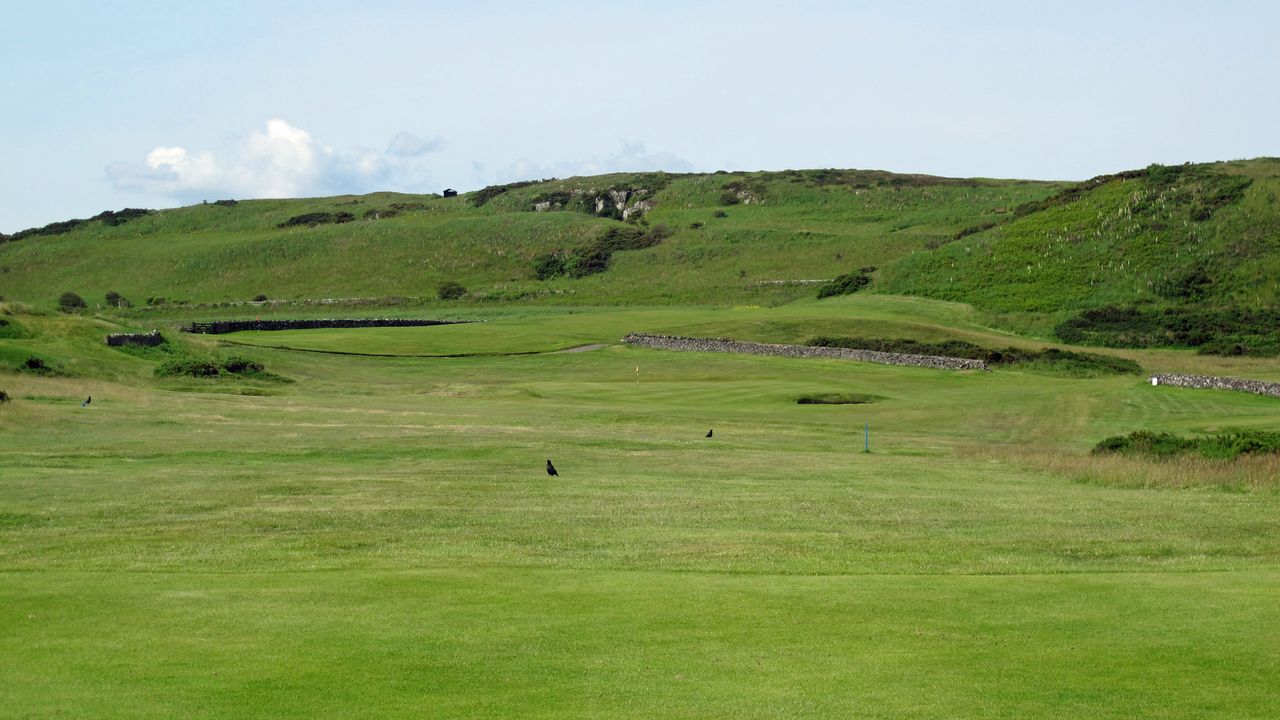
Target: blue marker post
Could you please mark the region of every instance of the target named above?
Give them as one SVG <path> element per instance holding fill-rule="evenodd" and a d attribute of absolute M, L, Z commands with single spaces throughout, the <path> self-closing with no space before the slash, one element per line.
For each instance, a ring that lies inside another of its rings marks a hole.
<path fill-rule="evenodd" d="M 869 444 L 869 422 L 864 424 L 864 453 L 870 453 Z"/>

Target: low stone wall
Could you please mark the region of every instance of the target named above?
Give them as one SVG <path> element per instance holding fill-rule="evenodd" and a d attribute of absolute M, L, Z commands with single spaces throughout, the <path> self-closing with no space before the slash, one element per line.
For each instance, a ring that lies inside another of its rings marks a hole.
<path fill-rule="evenodd" d="M 148 333 L 122 333 L 110 334 L 105 337 L 104 341 L 107 345 L 112 347 L 129 345 L 140 346 L 156 346 L 164 343 L 165 340 L 158 330 L 154 330 Z"/>
<path fill-rule="evenodd" d="M 470 322 L 459 320 L 431 320 L 392 318 L 375 319 L 345 318 L 317 319 L 288 320 L 284 319 L 219 321 L 204 323 L 194 323 L 184 330 L 191 333 L 216 334 L 244 331 L 267 331 L 305 329 L 337 328 L 396 327 L 410 327 L 458 324 Z"/>
<path fill-rule="evenodd" d="M 891 365 L 920 367 L 950 370 L 987 370 L 987 363 L 982 360 L 923 355 L 891 353 L 856 349 L 745 342 L 739 342 L 725 339 L 695 338 L 645 334 L 629 334 L 622 339 L 622 343 L 663 350 L 709 352 L 721 352 L 803 358 L 831 358 Z"/>
<path fill-rule="evenodd" d="M 1280 383 L 1254 380 L 1208 376 L 1201 376 L 1170 374 L 1157 374 L 1150 378 L 1152 385 L 1170 385 L 1190 388 L 1228 390 L 1246 392 L 1280 398 Z"/>

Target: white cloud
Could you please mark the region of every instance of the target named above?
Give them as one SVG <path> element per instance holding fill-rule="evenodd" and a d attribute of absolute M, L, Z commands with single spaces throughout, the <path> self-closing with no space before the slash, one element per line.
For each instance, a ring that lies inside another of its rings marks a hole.
<path fill-rule="evenodd" d="M 441 147 L 442 141 L 439 137 L 428 139 L 423 138 L 408 132 L 399 132 L 389 143 L 386 151 L 387 155 L 399 157 L 418 157 L 437 150 Z"/>
<path fill-rule="evenodd" d="M 439 139 L 427 140 L 403 131 L 394 137 L 385 152 L 363 150 L 351 153 L 338 152 L 315 139 L 310 133 L 276 117 L 267 121 L 265 131 L 255 131 L 220 152 L 193 152 L 181 146 L 158 146 L 149 153 L 143 163 L 117 162 L 107 167 L 107 175 L 117 189 L 169 195 L 188 201 L 211 197 L 263 198 L 358 193 L 387 189 L 420 190 L 429 176 L 417 160 L 439 147 Z"/>

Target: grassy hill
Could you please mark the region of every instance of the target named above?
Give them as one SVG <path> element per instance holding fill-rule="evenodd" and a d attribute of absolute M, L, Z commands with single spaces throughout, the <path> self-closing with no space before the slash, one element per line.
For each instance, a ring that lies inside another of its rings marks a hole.
<path fill-rule="evenodd" d="M 981 227 L 943 246 L 906 257 L 883 274 L 880 288 L 886 291 L 959 301 L 997 312 L 1032 311 L 1052 312 L 1131 302 L 1275 305 L 1280 296 L 1280 158 L 1195 165 L 1161 166 L 1096 178 L 1020 208 L 986 230 Z"/>
<path fill-rule="evenodd" d="M 378 193 L 364 196 L 297 200 L 256 200 L 164 210 L 122 221 L 111 217 L 79 224 L 60 234 L 30 235 L 0 245 L 0 295 L 48 306 L 64 291 L 74 291 L 96 305 L 112 290 L 141 305 L 148 296 L 202 303 L 248 300 L 261 293 L 273 299 L 434 296 L 437 286 L 448 279 L 464 284 L 472 301 L 535 300 L 595 304 L 703 302 L 784 302 L 812 293 L 812 288 L 772 281 L 823 279 L 864 266 L 881 266 L 951 237 L 962 228 L 997 217 L 995 211 L 1050 196 L 1062 185 L 1019 181 L 961 180 L 865 171 L 804 171 L 783 173 L 672 175 L 658 173 L 577 178 L 495 188 L 455 198 Z M 613 228 L 628 228 L 610 192 L 628 191 L 627 207 L 648 202 L 641 222 L 669 227 L 672 234 L 650 248 L 615 252 L 604 273 L 537 280 L 535 265 L 540 257 L 557 253 L 569 258 Z M 291 219 L 318 213 L 350 221 L 287 225 Z"/>

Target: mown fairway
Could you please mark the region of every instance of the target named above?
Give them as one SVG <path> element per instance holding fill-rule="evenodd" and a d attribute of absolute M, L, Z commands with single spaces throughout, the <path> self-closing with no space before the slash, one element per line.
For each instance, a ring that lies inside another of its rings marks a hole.
<path fill-rule="evenodd" d="M 252 355 L 295 384 L 151 379 L 155 360 L 102 347 L 100 329 L 62 318 L 20 318 L 33 337 L 0 340 L 7 358 L 37 347 L 76 378 L 0 374 L 13 402 L 0 407 L 0 715 L 43 717 L 894 717 L 1275 717 L 1280 647 L 1280 501 L 1275 460 L 1157 465 L 1090 458 L 1087 449 L 1102 436 L 1139 429 L 1187 432 L 1280 426 L 1280 401 L 1231 393 L 1150 387 L 1137 375 L 1084 379 L 1018 372 L 962 373 L 824 361 L 658 352 L 614 345 L 589 352 L 502 356 L 495 353 L 555 350 L 648 330 L 786 342 L 856 326 L 864 334 L 1028 343 L 986 329 L 965 307 L 886 297 L 775 308 L 487 312 L 491 323 L 441 328 L 248 334 L 200 339 L 397 355 L 491 353 L 467 358 L 371 357 L 234 345 L 222 351 Z M 1275 377 L 1274 361 L 1126 350 L 1149 367 Z M 797 395 L 823 392 L 872 393 L 885 399 L 858 406 L 796 406 Z M 872 423 L 872 454 L 862 454 L 862 423 Z M 547 457 L 560 468 L 560 479 L 543 474 Z"/>

